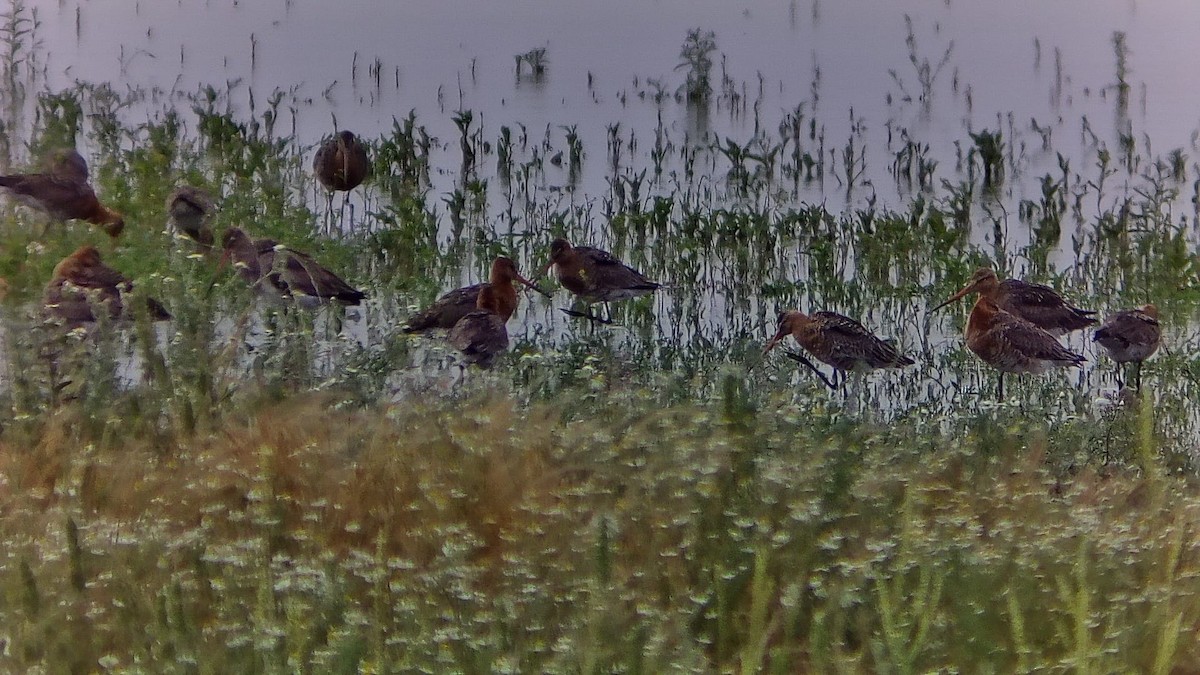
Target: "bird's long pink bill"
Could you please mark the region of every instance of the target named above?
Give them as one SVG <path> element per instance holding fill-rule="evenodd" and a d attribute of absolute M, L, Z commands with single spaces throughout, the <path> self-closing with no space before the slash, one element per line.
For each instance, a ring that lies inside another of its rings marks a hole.
<path fill-rule="evenodd" d="M 514 272 L 514 276 L 517 281 L 532 290 L 548 298 L 553 298 L 552 294 L 545 291 L 533 282 Z"/>
<path fill-rule="evenodd" d="M 766 345 L 763 351 L 764 355 L 771 351 L 775 346 L 789 334 L 789 331 L 781 329 Z"/>
<path fill-rule="evenodd" d="M 964 288 L 937 306 L 930 310 L 931 313 L 935 312 L 952 303 L 962 298 L 974 290 L 974 286 L 969 286 Z"/>

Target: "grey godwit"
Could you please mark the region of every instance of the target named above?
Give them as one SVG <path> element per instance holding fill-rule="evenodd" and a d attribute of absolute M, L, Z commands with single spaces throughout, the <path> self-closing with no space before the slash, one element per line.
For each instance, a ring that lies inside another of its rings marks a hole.
<path fill-rule="evenodd" d="M 1118 312 L 1109 316 L 1095 332 L 1093 338 L 1118 365 L 1118 375 L 1120 375 L 1120 364 L 1135 362 L 1135 386 L 1140 390 L 1140 379 L 1142 362 L 1156 352 L 1160 345 L 1162 332 L 1158 317 L 1157 307 L 1151 303 L 1138 308 Z M 1119 376 L 1118 384 L 1123 385 Z"/>
<path fill-rule="evenodd" d="M 479 292 L 476 303 L 477 309 L 465 315 L 454 324 L 449 333 L 449 342 L 461 352 L 466 365 L 475 364 L 484 369 L 490 368 L 497 356 L 508 348 L 509 342 L 504 319 L 500 314 L 502 304 L 497 289 L 489 284 L 485 284 Z"/>

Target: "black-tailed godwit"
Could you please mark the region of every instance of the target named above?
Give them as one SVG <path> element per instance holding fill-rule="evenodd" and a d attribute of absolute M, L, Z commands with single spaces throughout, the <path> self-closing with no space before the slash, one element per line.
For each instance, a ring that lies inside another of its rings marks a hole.
<path fill-rule="evenodd" d="M 490 368 L 497 356 L 508 348 L 509 342 L 504 318 L 499 313 L 502 309 L 502 302 L 496 288 L 486 283 L 479 292 L 477 300 L 477 309 L 463 316 L 451 329 L 449 335 L 449 342 L 462 353 L 464 361 L 468 364 L 475 364 L 484 369 Z"/>
<path fill-rule="evenodd" d="M 607 251 L 587 246 L 572 246 L 566 239 L 558 238 L 551 243 L 550 261 L 545 270 L 553 268 L 560 283 L 586 304 L 605 303 L 647 295 L 661 288 L 661 284 L 650 280 L 638 271 L 625 264 Z M 603 318 L 597 317 L 590 312 L 580 312 L 573 309 L 562 309 L 565 314 L 586 318 L 603 323 L 611 323 L 611 317 Z"/>
<path fill-rule="evenodd" d="M 507 257 L 501 256 L 494 259 L 490 270 L 489 281 L 452 290 L 439 297 L 430 307 L 413 316 L 403 330 L 407 333 L 415 333 L 435 329 L 449 330 L 464 316 L 476 310 L 480 291 L 489 284 L 493 287 L 497 314 L 507 322 L 519 305 L 519 296 L 513 284 L 519 283 L 539 293 L 545 292 L 520 274 L 514 261 Z"/>
<path fill-rule="evenodd" d="M 106 307 L 110 319 L 123 318 L 128 314 L 122 296 L 133 288 L 132 282 L 116 270 L 103 264 L 99 251 L 95 247 L 89 245 L 81 247 L 58 263 L 54 269 L 52 277 L 45 289 L 43 305 L 47 316 L 72 329 L 97 320 L 93 308 Z M 166 320 L 172 317 L 159 302 L 147 297 L 147 309 L 152 320 Z"/>
<path fill-rule="evenodd" d="M 844 374 L 859 369 L 897 368 L 915 364 L 913 360 L 901 354 L 888 342 L 877 337 L 856 320 L 834 312 L 820 311 L 807 315 L 798 311 L 786 311 L 779 314 L 777 332 L 764 349 L 764 355 L 790 334 L 808 352 L 834 369 L 834 380 L 827 379 L 819 369 L 800 354 L 789 353 L 790 357 L 808 366 L 832 389 L 838 386 L 838 373 Z"/>
<path fill-rule="evenodd" d="M 1140 379 L 1142 362 L 1156 352 L 1160 345 L 1162 332 L 1158 317 L 1157 307 L 1151 303 L 1138 308 L 1118 312 L 1109 316 L 1100 328 L 1095 331 L 1093 338 L 1118 365 L 1118 375 L 1122 364 L 1131 362 L 1135 363 L 1135 386 L 1140 390 Z M 1118 385 L 1122 384 L 1119 376 Z"/>
<path fill-rule="evenodd" d="M 1020 317 L 1056 337 L 1096 324 L 1095 311 L 1080 309 L 1070 305 L 1054 290 L 1044 285 L 1028 283 L 1017 279 L 999 280 L 995 272 L 988 268 L 979 268 L 963 288 L 931 311 L 935 311 L 972 293 L 979 293 L 982 297 L 986 297 L 1003 310 Z"/>

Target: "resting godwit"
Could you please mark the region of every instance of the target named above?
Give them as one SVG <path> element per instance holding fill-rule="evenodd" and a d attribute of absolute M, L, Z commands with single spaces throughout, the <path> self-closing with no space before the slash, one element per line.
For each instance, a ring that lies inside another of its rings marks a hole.
<path fill-rule="evenodd" d="M 1020 317 L 1056 337 L 1095 324 L 1094 311 L 1080 309 L 1067 304 L 1059 294 L 1047 286 L 1029 283 L 1015 279 L 999 280 L 995 272 L 988 268 L 979 268 L 968 281 L 966 286 L 931 311 L 935 311 L 965 296 L 976 292 L 990 300 L 1001 309 Z"/>
<path fill-rule="evenodd" d="M 358 305 L 366 295 L 354 288 L 306 254 L 281 245 L 270 239 L 251 239 L 241 228 L 231 227 L 224 233 L 222 265 L 232 260 L 240 275 L 261 291 L 301 301 L 320 301 L 333 300 L 346 305 Z"/>
<path fill-rule="evenodd" d="M 997 392 L 998 398 L 1003 398 L 1003 373 L 1026 373 L 1041 374 L 1054 367 L 1078 366 L 1085 361 L 1084 357 L 1065 348 L 1052 334 L 1021 317 L 1004 310 L 987 296 L 980 295 L 971 312 L 965 331 L 966 342 L 969 349 L 985 362 L 1000 371 Z"/>
<path fill-rule="evenodd" d="M 177 188 L 167 197 L 166 206 L 169 216 L 169 224 L 176 230 L 191 239 L 204 251 L 211 250 L 214 239 L 211 218 L 215 209 L 215 201 L 205 190 L 185 185 Z"/>
<path fill-rule="evenodd" d="M 1131 362 L 1136 363 L 1135 378 L 1135 385 L 1140 391 L 1140 377 L 1142 362 L 1156 352 L 1161 342 L 1161 328 L 1158 318 L 1158 311 L 1155 305 L 1149 303 L 1139 308 L 1119 312 L 1109 316 L 1101 327 L 1095 331 L 1093 338 L 1118 365 L 1118 385 L 1122 384 L 1120 378 L 1120 364 Z"/>
<path fill-rule="evenodd" d="M 116 319 L 127 315 L 121 294 L 132 290 L 133 284 L 123 274 L 103 264 L 99 251 L 94 246 L 82 246 L 57 264 L 44 292 L 44 308 L 48 316 L 71 328 L 96 321 L 93 307 L 106 306 L 110 318 Z M 152 321 L 166 320 L 172 317 L 159 302 L 147 297 L 147 308 Z"/>
<path fill-rule="evenodd" d="M 663 286 L 648 279 L 641 273 L 625 264 L 608 252 L 595 248 L 583 246 L 573 247 L 566 239 L 558 238 L 551 243 L 550 260 L 543 273 L 553 267 L 560 283 L 585 303 L 589 304 L 627 299 L 649 294 Z M 565 314 L 586 318 L 603 323 L 611 323 L 611 318 L 602 319 L 589 312 L 581 312 L 570 309 L 562 309 Z"/>
<path fill-rule="evenodd" d="M 490 368 L 496 356 L 508 348 L 509 342 L 505 325 L 506 321 L 500 313 L 503 308 L 500 293 L 490 284 L 484 284 L 478 295 L 476 304 L 477 309 L 467 314 L 457 321 L 451 329 L 449 335 L 449 342 L 463 354 L 464 361 L 468 364 L 475 364 L 484 369 Z"/>
<path fill-rule="evenodd" d="M 516 263 L 508 257 L 500 256 L 493 261 L 488 282 L 455 289 L 441 296 L 433 305 L 411 318 L 403 330 L 406 333 L 415 333 L 435 329 L 450 329 L 464 316 L 476 310 L 479 294 L 488 285 L 492 286 L 497 308 L 496 313 L 506 322 L 519 306 L 519 296 L 512 283 L 517 282 L 537 292 L 545 294 L 539 287 L 519 274 Z"/>
<path fill-rule="evenodd" d="M 276 242 L 270 239 L 253 239 L 243 230 L 237 227 L 230 227 L 223 233 L 221 267 L 231 262 L 240 277 L 265 295 L 282 296 L 283 289 L 275 288 L 267 278 L 266 272 L 270 271 Z M 266 256 L 272 256 L 266 260 L 267 264 L 263 263 Z"/>
<path fill-rule="evenodd" d="M 821 361 L 833 367 L 835 376 L 831 382 L 818 368 L 798 353 L 789 353 L 790 357 L 808 366 L 831 388 L 838 388 L 838 373 L 844 374 L 857 369 L 897 368 L 915 364 L 913 360 L 901 354 L 889 343 L 875 336 L 858 321 L 834 312 L 820 311 L 807 315 L 798 311 L 788 311 L 779 313 L 777 334 L 767 343 L 763 353 L 767 353 L 790 334 L 808 352 Z"/>
<path fill-rule="evenodd" d="M 55 173 L 14 174 L 0 177 L 0 187 L 4 188 L 18 201 L 25 205 L 48 214 L 52 219 L 62 221 L 73 219 L 83 220 L 101 227 L 112 238 L 118 237 L 124 227 L 123 216 L 100 203 L 94 191 L 85 178 L 79 178 L 79 166 L 68 159 L 60 166 L 54 167 Z M 82 168 L 86 177 L 86 162 Z"/>

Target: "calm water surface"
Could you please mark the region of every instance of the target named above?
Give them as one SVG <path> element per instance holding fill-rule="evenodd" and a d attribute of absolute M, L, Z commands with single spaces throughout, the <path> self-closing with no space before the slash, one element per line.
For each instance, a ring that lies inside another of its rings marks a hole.
<path fill-rule="evenodd" d="M 997 117 L 1012 115 L 1025 143 L 1034 146 L 1030 119 L 1064 137 L 1078 137 L 1084 116 L 1100 140 L 1115 145 L 1119 130 L 1150 138 L 1155 149 L 1191 148 L 1200 122 L 1200 79 L 1189 45 L 1200 26 L 1200 4 L 1183 1 L 1076 0 L 991 3 L 901 1 L 791 2 L 660 1 L 364 2 L 327 3 L 316 0 L 133 2 L 38 2 L 50 89 L 67 87 L 79 80 L 161 92 L 147 107 L 161 105 L 163 92 L 193 92 L 202 86 L 231 84 L 236 99 L 244 103 L 253 89 L 260 103 L 276 88 L 295 93 L 298 136 L 315 140 L 337 122 L 369 137 L 389 131 L 393 119 L 413 110 L 437 138 L 454 140 L 453 110 L 474 110 L 492 140 L 501 125 L 562 133 L 558 125 L 576 125 L 589 156 L 600 155 L 609 125 L 617 123 L 646 140 L 652 136 L 660 106 L 664 122 L 678 134 L 698 131 L 685 105 L 639 97 L 655 78 L 672 94 L 683 81 L 679 52 L 688 29 L 713 30 L 717 46 L 714 88 L 727 76 L 736 91 L 745 91 L 751 109 L 734 113 L 719 102 L 709 113 L 709 132 L 747 142 L 757 124 L 770 131 L 799 104 L 820 119 L 832 150 L 850 135 L 850 111 L 866 128 L 872 183 L 887 197 L 887 128 L 905 128 L 942 158 L 953 157 L 953 142 L 966 139 L 965 130 L 997 129 Z M 917 58 L 935 65 L 952 45 L 949 61 L 936 78 L 929 105 L 902 102 L 903 95 L 921 93 L 906 37 L 905 16 L 911 18 Z M 1125 118 L 1116 108 L 1113 33 L 1126 33 L 1131 104 Z M 541 82 L 515 79 L 514 55 L 539 47 L 547 49 L 548 72 Z M 602 164 L 587 165 L 585 191 L 599 194 L 604 188 Z M 369 72 L 378 60 L 379 85 Z"/>

